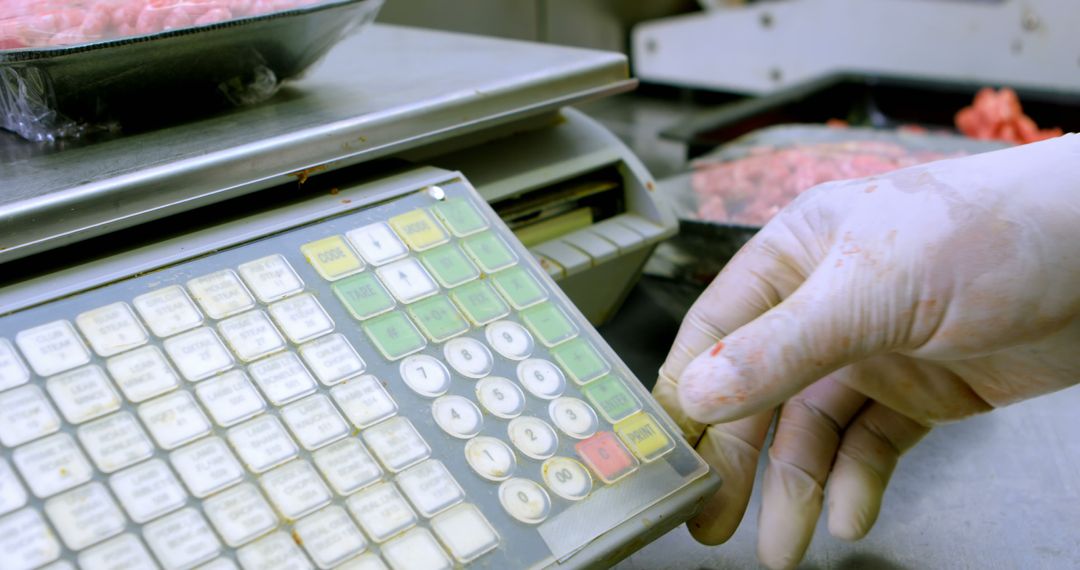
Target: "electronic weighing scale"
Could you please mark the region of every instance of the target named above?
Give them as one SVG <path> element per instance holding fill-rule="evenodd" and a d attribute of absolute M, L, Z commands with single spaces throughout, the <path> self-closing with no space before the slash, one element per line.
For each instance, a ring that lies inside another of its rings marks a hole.
<path fill-rule="evenodd" d="M 339 45 L 317 69 L 269 103 L 178 126 L 51 153 L 1 137 L 0 258 L 0 568 L 522 568 L 608 566 L 690 517 L 720 482 L 592 326 L 615 310 L 656 242 L 674 233 L 675 220 L 652 195 L 653 182 L 642 166 L 610 133 L 566 105 L 632 88 L 623 55 L 383 26 L 375 26 Z"/>

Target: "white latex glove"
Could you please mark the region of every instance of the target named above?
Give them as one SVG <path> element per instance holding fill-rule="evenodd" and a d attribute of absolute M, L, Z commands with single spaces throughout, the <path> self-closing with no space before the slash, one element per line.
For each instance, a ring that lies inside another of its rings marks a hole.
<path fill-rule="evenodd" d="M 779 405 L 779 418 L 769 455 L 758 527 L 758 557 L 767 567 L 790 568 L 801 560 L 813 534 L 828 483 L 828 528 L 835 537 L 852 540 L 865 536 L 877 518 L 886 484 L 899 458 L 937 423 L 955 420 L 1072 385 L 1080 376 L 1080 135 L 987 154 L 929 164 L 870 179 L 830 184 L 810 190 L 784 210 L 739 252 L 688 312 L 653 393 L 724 479 L 724 486 L 688 526 L 698 541 L 713 545 L 727 540 L 741 521 L 753 486 L 758 455 Z"/>

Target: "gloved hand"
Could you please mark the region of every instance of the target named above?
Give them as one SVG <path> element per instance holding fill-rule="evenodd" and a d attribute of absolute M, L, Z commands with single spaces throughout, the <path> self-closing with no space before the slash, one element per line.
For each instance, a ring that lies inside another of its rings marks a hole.
<path fill-rule="evenodd" d="M 937 423 L 958 419 L 1069 386 L 1080 378 L 1080 134 L 1002 151 L 919 166 L 879 177 L 829 184 L 809 190 L 778 215 L 735 257 L 689 310 L 653 392 L 701 454 L 724 477 L 724 486 L 688 528 L 699 541 L 713 545 L 727 540 L 741 521 L 750 495 L 759 454 L 778 405 L 779 416 L 766 470 L 758 528 L 758 557 L 767 567 L 790 568 L 803 557 L 820 513 L 828 481 L 828 528 L 835 537 L 852 540 L 865 536 L 877 518 L 886 484 L 899 458 Z"/>

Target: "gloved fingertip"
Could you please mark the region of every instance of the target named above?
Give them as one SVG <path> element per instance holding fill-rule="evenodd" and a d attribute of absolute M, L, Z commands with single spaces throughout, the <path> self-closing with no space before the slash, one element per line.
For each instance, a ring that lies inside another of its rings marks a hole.
<path fill-rule="evenodd" d="M 874 525 L 879 514 L 884 488 L 882 481 L 865 467 L 853 461 L 846 460 L 842 455 L 838 460 L 830 479 L 830 486 L 828 496 L 828 527 L 830 534 L 836 538 L 847 541 L 857 541 L 866 536 Z"/>
<path fill-rule="evenodd" d="M 722 355 L 717 355 L 707 351 L 693 360 L 685 369 L 678 382 L 678 396 L 680 405 L 687 415 L 696 421 L 708 424 L 728 422 L 747 415 L 745 411 L 750 394 L 744 385 L 738 368 Z"/>

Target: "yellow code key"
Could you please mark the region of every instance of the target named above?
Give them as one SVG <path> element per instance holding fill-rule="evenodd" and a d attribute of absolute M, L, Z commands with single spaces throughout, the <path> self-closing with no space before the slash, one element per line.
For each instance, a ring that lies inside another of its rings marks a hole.
<path fill-rule="evenodd" d="M 341 236 L 332 236 L 302 245 L 301 250 L 305 257 L 314 267 L 319 274 L 325 279 L 333 281 L 354 273 L 363 268 L 363 263 L 347 244 Z"/>
<path fill-rule="evenodd" d="M 417 251 L 421 251 L 446 242 L 448 238 L 446 233 L 438 223 L 424 210 L 415 210 L 391 218 L 389 222 L 391 226 L 411 248 Z"/>
<path fill-rule="evenodd" d="M 646 462 L 652 461 L 662 456 L 674 448 L 674 442 L 652 416 L 644 412 L 639 412 L 615 424 L 614 429 L 622 441 L 637 457 Z"/>

